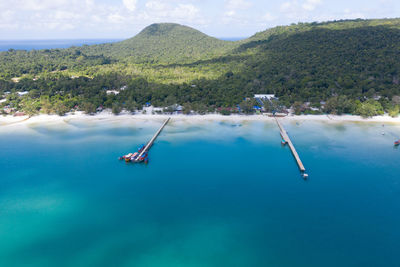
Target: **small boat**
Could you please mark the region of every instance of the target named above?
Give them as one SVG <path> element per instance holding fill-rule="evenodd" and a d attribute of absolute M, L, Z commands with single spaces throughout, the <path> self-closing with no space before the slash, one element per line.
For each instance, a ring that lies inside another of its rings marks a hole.
<path fill-rule="evenodd" d="M 147 150 L 139 159 L 139 155 L 142 153 L 146 146 L 144 144 L 139 147 L 138 146 L 138 151 L 134 153 L 130 153 L 126 155 L 119 157 L 119 160 L 124 160 L 127 162 L 143 162 L 147 163 L 148 161 L 148 154 Z"/>
<path fill-rule="evenodd" d="M 132 155 L 132 153 L 130 153 L 128 154 L 123 156 L 118 159 L 122 160 L 126 160 L 124 161 L 129 162 Z"/>
<path fill-rule="evenodd" d="M 136 159 L 137 162 L 142 162 L 146 160 L 148 156 L 148 154 L 146 151 L 142 156 Z"/>
<path fill-rule="evenodd" d="M 400 144 L 400 139 L 394 142 L 395 147 L 396 146 L 399 146 Z"/>
<path fill-rule="evenodd" d="M 139 153 L 143 151 L 145 147 L 145 146 L 143 143 L 138 149 L 138 151 Z"/>
<path fill-rule="evenodd" d="M 283 139 L 282 138 L 281 143 L 282 145 L 286 145 L 287 142 Z"/>
<path fill-rule="evenodd" d="M 130 161 L 132 161 L 132 162 L 136 160 L 136 159 L 139 154 L 140 153 L 136 152 L 130 157 Z"/>

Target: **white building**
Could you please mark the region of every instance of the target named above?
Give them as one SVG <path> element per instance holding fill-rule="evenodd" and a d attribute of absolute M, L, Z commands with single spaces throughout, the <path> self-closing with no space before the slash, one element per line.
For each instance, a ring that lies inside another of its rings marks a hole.
<path fill-rule="evenodd" d="M 17 92 L 18 95 L 21 96 L 27 95 L 29 92 L 27 91 L 23 91 L 25 92 Z"/>
<path fill-rule="evenodd" d="M 115 94 L 113 95 L 118 95 L 120 92 L 116 90 L 107 90 L 106 93 L 108 95 Z"/>
<path fill-rule="evenodd" d="M 271 99 L 275 98 L 275 95 L 273 94 L 256 94 L 255 93 L 254 98 L 265 99 L 271 100 Z"/>

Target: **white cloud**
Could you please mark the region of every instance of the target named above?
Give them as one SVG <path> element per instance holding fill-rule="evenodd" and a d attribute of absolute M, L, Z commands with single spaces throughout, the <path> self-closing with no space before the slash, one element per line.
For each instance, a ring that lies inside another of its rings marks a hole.
<path fill-rule="evenodd" d="M 277 16 L 272 15 L 271 13 L 267 12 L 262 18 L 263 21 L 269 22 L 273 21 L 277 19 Z"/>
<path fill-rule="evenodd" d="M 293 22 L 303 21 L 304 20 L 308 20 L 312 18 L 317 7 L 322 4 L 322 0 L 306 0 L 302 1 L 298 0 L 293 0 L 291 1 L 285 2 L 281 4 L 280 9 L 282 15 L 289 19 Z"/>
<path fill-rule="evenodd" d="M 2 10 L 4 11 L 0 11 L 0 29 L 14 29 L 18 27 L 18 24 L 14 22 L 14 12 L 10 10 Z"/>
<path fill-rule="evenodd" d="M 285 2 L 282 4 L 281 5 L 281 11 L 306 11 L 313 11 L 318 5 L 322 4 L 322 1 L 320 0 L 307 0 L 303 1 L 293 0 L 294 1 Z"/>
<path fill-rule="evenodd" d="M 115 24 L 120 24 L 124 22 L 125 21 L 125 17 L 117 13 L 113 13 L 113 14 L 108 15 L 107 20 L 108 18 L 108 22 Z"/>
<path fill-rule="evenodd" d="M 232 17 L 236 15 L 236 11 L 234 10 L 229 10 L 225 12 L 224 15 L 230 17 Z"/>
<path fill-rule="evenodd" d="M 199 13 L 199 9 L 193 5 L 189 4 L 180 4 L 175 10 L 175 11 L 177 14 L 176 15 L 184 17 L 184 16 L 188 16 L 190 18 L 195 18 Z"/>
<path fill-rule="evenodd" d="M 136 10 L 137 0 L 123 0 L 123 4 L 128 10 L 132 12 Z"/>
<path fill-rule="evenodd" d="M 355 19 L 359 18 L 364 19 L 367 17 L 362 13 L 360 12 L 356 12 L 349 9 L 345 9 L 342 15 L 340 16 L 344 19 Z"/>
<path fill-rule="evenodd" d="M 308 10 L 306 11 L 311 11 L 315 9 L 317 6 L 317 5 L 321 4 L 321 0 L 309 0 L 305 1 L 302 5 L 303 9 Z"/>
<path fill-rule="evenodd" d="M 75 20 L 81 18 L 81 15 L 74 12 L 65 11 L 61 10 L 59 10 L 50 16 L 55 20 L 60 21 L 71 20 Z"/>
<path fill-rule="evenodd" d="M 185 4 L 173 1 L 173 2 L 168 3 L 164 1 L 156 0 L 150 0 L 145 4 L 146 9 L 138 15 L 141 21 L 148 21 L 148 23 L 159 22 L 166 22 L 191 23 L 204 24 L 204 20 L 198 7 L 192 4 Z"/>
<path fill-rule="evenodd" d="M 86 7 L 90 10 L 91 9 L 95 6 L 95 0 L 86 0 L 85 3 L 86 3 Z"/>
<path fill-rule="evenodd" d="M 253 4 L 251 2 L 244 0 L 229 0 L 226 2 L 226 6 L 228 10 L 242 10 L 250 8 Z"/>
<path fill-rule="evenodd" d="M 165 12 L 168 7 L 164 2 L 158 1 L 149 1 L 146 3 L 146 7 L 148 10 L 157 11 L 161 11 L 165 10 Z"/>
<path fill-rule="evenodd" d="M 132 36 L 151 23 L 164 22 L 174 22 L 191 26 L 216 36 L 238 35 L 251 34 L 262 28 L 302 21 L 324 21 L 336 19 L 358 18 L 395 17 L 400 11 L 400 2 L 395 0 L 369 0 L 361 4 L 362 0 L 344 2 L 331 0 L 282 0 L 276 1 L 254 0 L 208 0 L 204 1 L 196 0 L 38 0 L 0 0 L 0 38 L 49 38 L 114 37 L 127 37 Z"/>
<path fill-rule="evenodd" d="M 53 9 L 61 7 L 64 7 L 69 4 L 69 0 L 17 0 L 16 2 L 16 7 L 17 5 L 20 9 L 33 10 L 37 10 L 35 11 L 42 10 L 46 10 Z"/>
<path fill-rule="evenodd" d="M 10 10 L 4 10 L 6 11 L 1 11 L 0 14 L 0 22 L 7 22 L 11 21 L 15 13 L 16 12 L 14 12 Z"/>
<path fill-rule="evenodd" d="M 234 22 L 239 22 L 239 21 L 243 24 L 247 24 L 247 17 L 242 12 L 252 7 L 253 3 L 249 1 L 243 0 L 227 0 L 225 3 L 225 11 L 223 14 L 222 21 L 224 24 L 228 24 Z"/>

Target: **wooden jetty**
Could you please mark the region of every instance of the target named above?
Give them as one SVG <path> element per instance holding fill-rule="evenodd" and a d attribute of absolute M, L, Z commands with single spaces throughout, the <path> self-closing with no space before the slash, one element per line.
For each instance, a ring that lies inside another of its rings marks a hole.
<path fill-rule="evenodd" d="M 276 122 L 280 129 L 280 134 L 285 144 L 289 144 L 288 145 L 296 161 L 299 168 L 302 173 L 303 178 L 305 178 L 305 180 L 308 176 L 309 175 L 305 173 L 306 170 L 295 148 L 291 140 L 286 131 L 282 125 L 276 117 L 275 118 Z"/>
<path fill-rule="evenodd" d="M 151 147 L 156 139 L 167 124 L 170 120 L 170 118 L 167 118 L 159 129 L 147 144 L 143 150 L 142 151 L 137 158 L 138 159 L 142 158 L 142 157 Z"/>

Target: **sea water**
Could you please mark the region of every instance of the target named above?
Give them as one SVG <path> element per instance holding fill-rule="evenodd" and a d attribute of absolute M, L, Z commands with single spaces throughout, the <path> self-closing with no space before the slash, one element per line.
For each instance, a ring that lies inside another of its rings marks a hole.
<path fill-rule="evenodd" d="M 71 39 L 69 40 L 57 39 L 55 40 L 0 40 L 0 51 L 6 51 L 10 49 L 19 50 L 31 50 L 36 49 L 34 50 L 47 49 L 57 49 L 68 48 L 74 46 L 93 45 L 97 44 L 110 43 L 114 42 L 121 41 L 120 39 Z"/>
<path fill-rule="evenodd" d="M 54 123 L 32 123 L 22 127 L 17 125 L 0 125 L 0 266 L 291 266 L 400 266 L 400 150 L 393 147 L 393 142 L 400 131 L 400 126 L 374 123 L 331 123 L 304 121 L 295 122 L 283 121 L 310 176 L 309 180 L 303 181 L 288 147 L 281 147 L 279 132 L 274 122 L 210 121 L 185 122 L 172 119 L 151 149 L 149 165 L 129 164 L 116 159 L 121 155 L 134 151 L 138 145 L 147 141 L 161 124 L 163 120 L 121 121 L 104 120 L 82 121 L 72 119 Z"/>

